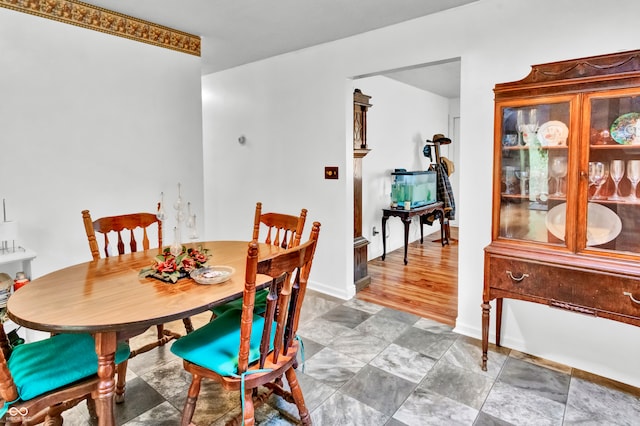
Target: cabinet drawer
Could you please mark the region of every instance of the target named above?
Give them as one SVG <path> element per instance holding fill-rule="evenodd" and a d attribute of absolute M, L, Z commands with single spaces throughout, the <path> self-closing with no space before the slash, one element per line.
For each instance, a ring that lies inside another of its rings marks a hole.
<path fill-rule="evenodd" d="M 599 275 L 594 277 L 598 282 L 593 284 L 598 286 L 594 307 L 597 309 L 614 313 L 640 318 L 640 281 L 635 279 L 623 278 L 607 275 Z M 629 295 L 631 295 L 638 303 L 634 302 Z"/>
<path fill-rule="evenodd" d="M 640 299 L 640 280 L 590 271 L 578 270 L 523 260 L 491 256 L 488 261 L 489 281 L 488 285 L 493 289 L 498 289 L 526 297 L 540 298 L 545 299 L 553 306 L 564 308 L 563 303 L 589 308 L 585 313 L 591 310 L 598 310 L 635 317 L 640 317 L 640 304 L 634 302 L 626 293 L 630 293 L 636 300 Z"/>
<path fill-rule="evenodd" d="M 572 290 L 567 282 L 567 271 L 534 262 L 498 257 L 489 257 L 489 287 L 527 296 L 549 299 L 570 300 Z"/>

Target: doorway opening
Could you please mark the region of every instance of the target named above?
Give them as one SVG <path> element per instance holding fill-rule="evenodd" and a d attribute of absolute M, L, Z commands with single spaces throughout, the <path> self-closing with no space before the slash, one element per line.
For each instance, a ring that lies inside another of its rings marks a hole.
<path fill-rule="evenodd" d="M 454 142 L 442 147 L 441 154 L 454 164 L 454 173 L 449 176 L 454 195 L 458 195 L 459 181 L 455 168 L 460 154 L 460 57 L 446 60 L 357 76 L 353 81 L 353 86 L 370 96 L 372 105 L 368 113 L 368 146 L 372 150 L 362 165 L 362 233 L 370 241 L 368 267 L 371 284 L 357 293 L 357 297 L 453 325 L 457 316 L 458 282 L 458 232 L 456 214 L 450 222 L 452 244 L 443 247 L 438 241 L 440 223 L 435 221 L 433 227 L 424 226 L 425 237 L 420 245 L 420 218 L 416 216 L 410 225 L 408 251 L 408 264 L 404 266 L 404 224 L 399 220 L 390 219 L 386 226 L 386 257 L 382 262 L 382 208 L 389 208 L 391 188 L 391 172 L 399 168 L 410 171 L 427 170 L 432 161 L 423 154 L 424 145 L 436 134 L 444 134 Z M 400 262 L 396 264 L 396 251 Z"/>

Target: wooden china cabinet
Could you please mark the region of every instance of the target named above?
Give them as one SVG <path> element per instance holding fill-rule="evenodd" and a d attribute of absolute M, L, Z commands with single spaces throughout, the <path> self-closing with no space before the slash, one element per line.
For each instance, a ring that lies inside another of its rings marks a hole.
<path fill-rule="evenodd" d="M 496 298 L 496 345 L 500 345 L 502 302 L 505 297 L 543 304 L 552 307 L 640 326 L 640 202 L 637 185 L 640 180 L 640 50 L 538 65 L 523 80 L 495 85 L 495 94 L 492 241 L 485 249 L 485 264 L 482 312 L 482 368 L 486 370 L 490 317 L 490 301 Z"/>

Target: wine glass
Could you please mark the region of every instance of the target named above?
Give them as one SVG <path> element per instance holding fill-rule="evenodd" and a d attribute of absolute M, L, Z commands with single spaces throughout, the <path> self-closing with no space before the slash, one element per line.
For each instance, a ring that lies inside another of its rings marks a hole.
<path fill-rule="evenodd" d="M 627 177 L 631 183 L 632 188 L 629 197 L 632 200 L 638 200 L 638 197 L 636 195 L 636 190 L 637 186 L 640 181 L 640 160 L 629 160 L 627 163 L 627 167 L 626 174 L 627 172 Z"/>
<path fill-rule="evenodd" d="M 601 180 L 597 185 L 597 188 L 594 194 L 593 199 L 605 199 L 608 197 L 599 195 L 601 188 L 605 185 L 608 180 L 609 176 L 609 169 L 608 164 L 604 163 L 604 171 L 603 176 Z"/>
<path fill-rule="evenodd" d="M 558 196 L 558 197 L 566 195 L 561 191 L 561 179 L 565 177 L 567 173 L 567 157 L 554 157 L 551 161 L 551 163 L 549 171 L 549 175 L 555 179 L 556 190 L 553 196 Z"/>
<path fill-rule="evenodd" d="M 528 168 L 524 170 L 516 170 L 515 173 L 516 178 L 520 180 L 521 185 L 521 189 L 520 193 L 523 195 L 527 195 L 529 193 L 527 185 L 527 182 L 530 176 L 529 170 Z"/>
<path fill-rule="evenodd" d="M 515 167 L 511 166 L 505 166 L 503 169 L 502 179 L 505 185 L 505 194 L 509 195 L 514 194 L 513 187 L 516 182 Z"/>
<path fill-rule="evenodd" d="M 537 130 L 538 127 L 537 110 L 536 108 L 532 108 L 529 112 L 529 124 L 533 126 Z"/>
<path fill-rule="evenodd" d="M 618 187 L 619 183 L 622 179 L 624 177 L 625 165 L 623 160 L 616 159 L 611 161 L 610 166 L 609 172 L 611 177 L 614 182 L 614 194 L 609 198 L 612 200 L 624 200 L 618 193 Z"/>
<path fill-rule="evenodd" d="M 518 144 L 522 143 L 521 139 L 522 133 L 522 127 L 525 123 L 524 118 L 524 112 L 522 109 L 518 109 L 516 113 L 516 132 L 518 136 Z"/>
<path fill-rule="evenodd" d="M 596 196 L 602 184 L 605 177 L 605 170 L 606 168 L 604 163 L 600 162 L 589 162 L 589 178 L 590 186 L 593 185 L 597 188 L 592 198 L 597 198 Z"/>

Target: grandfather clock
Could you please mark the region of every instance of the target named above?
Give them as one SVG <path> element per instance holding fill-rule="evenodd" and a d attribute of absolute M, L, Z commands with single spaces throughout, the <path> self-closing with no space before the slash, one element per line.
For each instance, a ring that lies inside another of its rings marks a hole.
<path fill-rule="evenodd" d="M 353 144 L 354 154 L 354 282 L 357 292 L 369 285 L 371 279 L 368 274 L 367 265 L 368 260 L 367 249 L 369 241 L 362 236 L 362 160 L 370 151 L 367 146 L 367 119 L 366 117 L 368 108 L 372 106 L 369 102 L 371 97 L 363 94 L 359 89 L 355 89 L 354 94 L 353 128 L 354 128 Z"/>

